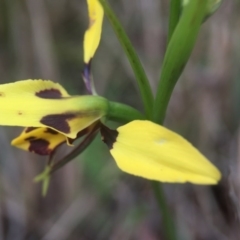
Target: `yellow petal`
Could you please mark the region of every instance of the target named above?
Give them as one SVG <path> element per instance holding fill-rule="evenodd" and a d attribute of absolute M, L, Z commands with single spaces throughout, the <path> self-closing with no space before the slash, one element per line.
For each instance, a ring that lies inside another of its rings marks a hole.
<path fill-rule="evenodd" d="M 25 80 L 7 84 L 0 85 L 0 125 L 17 126 L 21 126 L 26 127 L 30 126 L 35 127 L 49 127 L 61 133 L 70 138 L 74 139 L 77 135 L 77 133 L 105 115 L 108 107 L 108 101 L 102 97 L 92 96 L 74 96 L 70 97 L 64 89 L 58 84 L 44 80 Z"/>
<path fill-rule="evenodd" d="M 91 59 L 94 55 L 99 44 L 101 36 L 103 18 L 104 12 L 102 7 L 98 0 L 87 0 L 88 5 L 89 23 L 89 27 L 84 36 L 84 61 L 87 65 L 89 63 Z"/>
<path fill-rule="evenodd" d="M 33 152 L 42 155 L 49 155 L 53 153 L 56 149 L 59 146 L 63 143 L 66 142 L 67 138 L 63 135 L 49 128 L 36 128 L 31 127 L 24 129 L 24 130 L 17 138 L 13 139 L 11 143 L 12 145 L 27 151 Z"/>
<path fill-rule="evenodd" d="M 71 139 L 56 131 L 52 129 L 40 127 L 40 128 L 35 127 L 31 127 L 25 128 L 19 136 L 12 140 L 11 145 L 27 151 L 36 153 L 40 155 L 50 155 L 56 151 L 57 147 L 61 145 L 63 143 L 67 143 L 69 147 L 70 146 L 73 146 L 73 142 L 77 139 L 89 134 L 93 131 L 97 129 L 99 129 L 99 121 L 97 121 L 92 124 L 86 128 L 85 128 L 79 132 L 78 131 L 77 138 L 75 139 Z"/>
<path fill-rule="evenodd" d="M 138 120 L 129 123 L 117 129 L 116 140 L 110 151 L 120 169 L 128 173 L 145 178 L 165 182 L 178 182 L 180 183 L 189 182 L 197 184 L 215 184 L 220 180 L 221 175 L 217 168 L 209 161 L 195 148 L 186 140 L 179 135 L 171 131 L 166 128 L 149 121 L 142 121 Z"/>

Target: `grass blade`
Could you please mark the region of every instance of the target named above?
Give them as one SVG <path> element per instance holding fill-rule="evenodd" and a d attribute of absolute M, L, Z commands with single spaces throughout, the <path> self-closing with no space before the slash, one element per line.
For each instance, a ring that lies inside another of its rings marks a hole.
<path fill-rule="evenodd" d="M 168 45 L 166 53 L 164 58 L 160 80 L 158 85 L 156 98 L 154 104 L 154 122 L 162 123 L 164 119 L 168 103 L 175 85 L 181 74 L 189 58 L 195 43 L 202 22 L 206 12 L 207 0 L 191 0 L 184 8 L 181 17 L 177 25 Z"/>
<path fill-rule="evenodd" d="M 150 119 L 151 113 L 151 106 L 153 106 L 153 96 L 148 79 L 140 61 L 124 29 L 112 10 L 108 4 L 105 0 L 99 0 L 102 5 L 104 9 L 105 14 L 108 18 L 121 44 L 127 56 L 135 75 L 140 91 L 144 106 L 146 116 Z"/>

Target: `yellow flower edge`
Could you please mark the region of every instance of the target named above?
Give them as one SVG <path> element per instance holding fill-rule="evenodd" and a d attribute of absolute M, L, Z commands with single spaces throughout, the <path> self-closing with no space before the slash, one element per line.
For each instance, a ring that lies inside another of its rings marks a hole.
<path fill-rule="evenodd" d="M 88 64 L 94 55 L 98 47 L 101 38 L 102 26 L 104 12 L 102 7 L 98 0 L 87 0 L 88 7 L 89 21 L 89 27 L 85 33 L 84 38 L 84 64 Z"/>
<path fill-rule="evenodd" d="M 67 137 L 58 132 L 53 130 L 49 128 L 45 128 L 41 127 L 40 128 L 32 127 L 27 127 L 29 128 L 25 128 L 19 136 L 12 140 L 11 145 L 12 145 L 21 149 L 41 155 L 51 155 L 57 148 L 59 146 L 63 143 L 67 142 Z"/>
<path fill-rule="evenodd" d="M 0 84 L 0 125 L 30 127 L 48 127 L 72 139 L 76 138 L 78 132 L 87 127 L 104 116 L 105 116 L 108 110 L 108 100 L 98 96 L 91 96 L 87 95 L 83 96 L 70 96 L 64 88 L 60 84 L 47 80 L 33 80 L 29 79 L 6 84 Z"/>
<path fill-rule="evenodd" d="M 116 140 L 113 144 L 110 151 L 118 166 L 124 172 L 148 179 L 164 182 L 175 183 L 184 183 L 188 182 L 196 184 L 217 184 L 221 177 L 219 170 L 185 139 L 176 133 L 164 127 L 149 121 L 135 120 L 117 129 Z"/>

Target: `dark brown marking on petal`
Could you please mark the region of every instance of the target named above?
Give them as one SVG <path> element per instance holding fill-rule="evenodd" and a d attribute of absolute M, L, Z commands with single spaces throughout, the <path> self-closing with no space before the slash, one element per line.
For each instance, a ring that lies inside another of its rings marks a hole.
<path fill-rule="evenodd" d="M 58 132 L 52 129 L 48 128 L 47 127 L 46 131 L 43 132 L 48 133 L 54 135 L 60 134 Z"/>
<path fill-rule="evenodd" d="M 36 127 L 28 127 L 25 129 L 25 133 L 31 132 L 32 131 L 38 128 Z"/>
<path fill-rule="evenodd" d="M 0 92 L 0 97 L 5 97 L 6 96 L 4 92 Z"/>
<path fill-rule="evenodd" d="M 20 110 L 18 113 L 18 115 L 22 115 L 23 114 Z"/>
<path fill-rule="evenodd" d="M 57 89 L 51 88 L 52 89 L 48 89 L 42 90 L 36 93 L 35 95 L 41 98 L 50 99 L 58 99 L 62 98 L 62 96 L 61 92 Z"/>
<path fill-rule="evenodd" d="M 43 124 L 47 126 L 51 127 L 60 131 L 64 133 L 70 133 L 70 127 L 67 121 L 68 120 L 69 120 L 76 117 L 78 115 L 71 113 L 66 113 L 64 114 L 54 114 L 45 116 L 39 121 Z"/>
<path fill-rule="evenodd" d="M 117 139 L 119 132 L 118 134 L 117 130 L 113 130 L 109 128 L 102 124 L 100 129 L 102 138 L 102 141 L 107 145 L 110 150 L 114 147 L 113 146 Z"/>
<path fill-rule="evenodd" d="M 31 136 L 24 139 L 26 141 L 31 141 L 36 139 L 36 137 Z"/>
<path fill-rule="evenodd" d="M 32 152 L 36 153 L 40 155 L 50 155 L 52 151 L 52 150 L 48 148 L 49 144 L 49 142 L 43 139 L 36 139 L 31 141 L 30 142 L 29 151 Z"/>

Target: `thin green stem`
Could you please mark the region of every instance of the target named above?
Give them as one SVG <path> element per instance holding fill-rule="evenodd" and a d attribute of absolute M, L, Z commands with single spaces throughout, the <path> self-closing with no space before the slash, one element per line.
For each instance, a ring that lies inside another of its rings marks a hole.
<path fill-rule="evenodd" d="M 104 12 L 108 18 L 124 50 L 134 72 L 138 85 L 143 102 L 144 105 L 145 113 L 148 119 L 151 117 L 151 107 L 152 109 L 154 99 L 148 79 L 141 63 L 138 56 L 127 35 L 124 29 L 112 10 L 108 4 L 105 0 L 99 0 L 99 1 L 102 5 L 104 9 Z"/>
<path fill-rule="evenodd" d="M 200 27 L 205 15 L 206 11 L 207 1 L 196 0 L 194 1 L 190 1 L 184 8 L 180 19 L 173 33 L 167 48 L 163 63 L 162 70 L 159 83 L 157 88 L 157 92 L 153 110 L 154 116 L 153 120 L 158 123 L 162 123 L 165 117 L 167 107 L 174 88 L 176 83 L 180 76 L 189 58 L 195 43 Z"/>
<path fill-rule="evenodd" d="M 138 119 L 146 119 L 143 114 L 142 114 L 137 110 L 134 108 L 124 104 L 115 102 L 109 102 L 109 110 L 107 116 L 108 119 L 111 120 L 120 122 L 125 123 Z"/>
<path fill-rule="evenodd" d="M 175 226 L 173 220 L 171 216 L 171 213 L 167 203 L 162 184 L 157 183 L 159 182 L 153 181 L 152 182 L 152 186 L 155 197 L 159 206 L 160 210 L 162 214 L 163 224 L 165 232 L 167 236 L 168 240 L 177 240 Z"/>
<path fill-rule="evenodd" d="M 168 26 L 168 38 L 167 42 L 169 43 L 170 40 L 172 35 L 179 20 L 181 12 L 181 1 L 179 0 L 171 0 L 170 5 L 169 23 Z"/>

